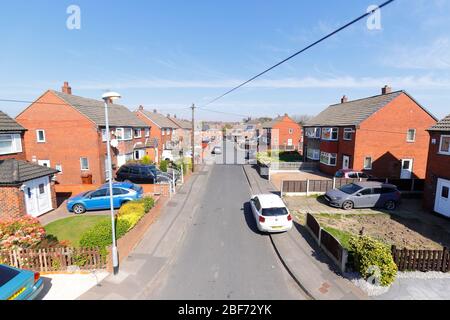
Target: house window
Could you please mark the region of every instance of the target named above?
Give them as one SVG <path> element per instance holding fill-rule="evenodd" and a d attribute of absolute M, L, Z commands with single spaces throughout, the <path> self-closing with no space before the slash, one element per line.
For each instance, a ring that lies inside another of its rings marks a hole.
<path fill-rule="evenodd" d="M 322 131 L 322 138 L 323 140 L 336 141 L 338 140 L 338 128 L 323 128 Z"/>
<path fill-rule="evenodd" d="M 161 133 L 163 137 L 165 134 L 165 129 L 161 129 Z"/>
<path fill-rule="evenodd" d="M 320 158 L 320 150 L 316 149 L 307 148 L 307 158 L 311 159 L 312 160 L 319 160 Z"/>
<path fill-rule="evenodd" d="M 135 150 L 134 153 L 134 159 L 137 160 L 141 160 L 145 155 L 145 150 L 141 150 L 143 149 L 139 150 Z"/>
<path fill-rule="evenodd" d="M 57 164 L 55 167 L 55 169 L 59 171 L 58 175 L 59 174 L 62 174 L 63 173 L 63 169 L 61 164 Z"/>
<path fill-rule="evenodd" d="M 344 131 L 343 139 L 346 140 L 352 140 L 353 130 L 352 128 L 345 128 Z"/>
<path fill-rule="evenodd" d="M 17 153 L 22 152 L 22 148 L 21 135 L 19 134 L 9 134 L 5 135 L 0 135 L 0 155 Z"/>
<path fill-rule="evenodd" d="M 41 195 L 45 193 L 45 185 L 43 184 L 39 184 L 39 194 L 41 194 Z"/>
<path fill-rule="evenodd" d="M 450 136 L 448 135 L 442 135 L 441 137 L 440 144 L 439 153 L 443 154 L 450 155 Z"/>
<path fill-rule="evenodd" d="M 291 127 L 289 130 L 289 134 L 293 134 L 294 131 Z"/>
<path fill-rule="evenodd" d="M 142 136 L 142 134 L 141 129 L 134 129 L 134 138 L 141 138 Z"/>
<path fill-rule="evenodd" d="M 365 157 L 364 162 L 364 169 L 367 170 L 371 170 L 372 168 L 372 157 Z"/>
<path fill-rule="evenodd" d="M 336 166 L 336 164 L 337 154 L 333 153 L 321 152 L 320 158 L 320 162 L 323 164 L 330 166 Z"/>
<path fill-rule="evenodd" d="M 319 128 L 306 128 L 305 131 L 305 135 L 309 138 L 320 138 L 321 134 L 321 129 Z"/>
<path fill-rule="evenodd" d="M 407 133 L 407 142 L 415 142 L 416 133 L 416 129 L 409 129 Z"/>
<path fill-rule="evenodd" d="M 133 130 L 130 128 L 117 128 L 116 131 L 116 138 L 120 141 L 125 141 L 132 140 L 133 134 Z"/>
<path fill-rule="evenodd" d="M 150 135 L 150 129 L 149 128 L 145 128 L 145 137 L 149 137 Z"/>
<path fill-rule="evenodd" d="M 36 130 L 37 142 L 40 143 L 45 143 L 46 141 L 45 135 L 45 131 L 43 130 Z"/>
<path fill-rule="evenodd" d="M 102 129 L 101 131 L 102 135 L 102 141 L 105 142 L 107 141 L 107 136 L 106 129 Z"/>
<path fill-rule="evenodd" d="M 84 171 L 89 170 L 89 163 L 88 158 L 84 157 L 82 157 L 81 159 L 80 157 L 81 169 L 82 170 Z"/>

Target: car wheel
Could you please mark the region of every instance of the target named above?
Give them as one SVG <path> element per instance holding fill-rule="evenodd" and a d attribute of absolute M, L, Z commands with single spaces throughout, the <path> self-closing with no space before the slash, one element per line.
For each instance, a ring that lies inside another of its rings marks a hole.
<path fill-rule="evenodd" d="M 346 210 L 350 210 L 354 208 L 354 205 L 352 201 L 345 201 L 342 205 L 342 209 Z"/>
<path fill-rule="evenodd" d="M 395 210 L 397 206 L 396 202 L 392 200 L 385 202 L 384 208 L 387 210 Z"/>
<path fill-rule="evenodd" d="M 82 214 L 86 212 L 86 208 L 81 204 L 78 204 L 74 205 L 72 209 L 75 214 Z"/>

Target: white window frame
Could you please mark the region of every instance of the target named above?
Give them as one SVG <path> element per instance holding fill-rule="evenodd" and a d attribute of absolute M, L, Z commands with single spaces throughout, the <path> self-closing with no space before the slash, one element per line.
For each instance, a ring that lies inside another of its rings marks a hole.
<path fill-rule="evenodd" d="M 315 127 L 313 128 L 306 128 L 305 131 L 305 135 L 309 138 L 315 138 L 319 139 L 321 136 L 321 128 Z"/>
<path fill-rule="evenodd" d="M 133 129 L 133 134 L 134 138 L 141 138 L 142 136 L 142 129 L 140 128 L 136 128 L 138 129 Z M 139 134 L 137 136 L 136 133 L 138 130 Z"/>
<path fill-rule="evenodd" d="M 366 170 L 372 170 L 373 166 L 373 158 L 370 156 L 365 156 L 363 162 L 363 169 Z M 366 167 L 366 160 L 369 159 L 370 159 L 370 167 Z"/>
<path fill-rule="evenodd" d="M 343 140 L 348 141 L 352 141 L 353 137 L 354 130 L 352 129 L 354 128 L 344 128 L 343 136 Z M 350 138 L 346 138 L 346 134 L 350 134 Z"/>
<path fill-rule="evenodd" d="M 88 157 L 81 157 L 80 160 L 80 166 L 82 171 L 87 171 L 91 170 L 89 168 L 90 167 L 89 165 L 89 161 Z M 86 159 L 87 167 L 87 168 L 83 168 L 83 159 Z"/>
<path fill-rule="evenodd" d="M 339 128 L 333 127 L 325 127 L 327 128 L 322 128 L 321 133 L 321 139 L 327 141 L 338 141 L 339 137 Z M 330 131 L 330 138 L 324 138 L 324 133 L 328 132 L 326 131 Z M 336 139 L 334 139 L 332 138 L 334 130 L 336 133 Z"/>
<path fill-rule="evenodd" d="M 449 146 L 449 150 L 447 151 L 442 151 L 443 142 L 444 138 L 449 138 L 450 140 L 450 135 L 441 135 L 440 139 L 440 143 L 439 147 L 438 154 L 446 155 L 450 155 L 450 144 Z"/>
<path fill-rule="evenodd" d="M 117 140 L 122 141 L 129 141 L 133 139 L 134 134 L 134 130 L 131 128 L 117 128 L 116 131 L 116 136 Z M 126 138 L 126 134 L 127 132 L 130 133 L 128 138 Z M 120 132 L 120 134 L 117 133 Z"/>
<path fill-rule="evenodd" d="M 165 129 L 161 129 L 161 135 L 164 136 L 165 136 Z"/>
<path fill-rule="evenodd" d="M 20 153 L 23 151 L 22 146 L 21 136 L 20 134 L 16 134 L 10 133 L 12 134 L 0 134 L 0 139 L 5 142 L 10 142 L 11 146 L 9 151 L 1 152 L 0 151 L 0 155 L 3 155 Z"/>
<path fill-rule="evenodd" d="M 36 132 L 36 139 L 37 143 L 46 143 L 46 137 L 45 130 L 41 129 L 37 129 Z M 43 134 L 43 138 L 41 141 L 40 138 L 39 133 L 42 132 Z"/>
<path fill-rule="evenodd" d="M 146 154 L 145 150 L 141 149 L 136 149 L 135 151 L 134 149 L 133 156 L 134 160 L 142 160 L 142 159 Z M 139 156 L 137 157 L 136 158 L 136 154 L 137 152 Z"/>
<path fill-rule="evenodd" d="M 311 160 L 320 160 L 320 151 L 319 149 L 315 149 L 307 148 L 307 158 Z"/>
<path fill-rule="evenodd" d="M 102 142 L 106 142 L 107 140 L 107 136 L 106 129 L 101 129 L 102 141 Z"/>
<path fill-rule="evenodd" d="M 150 128 L 145 128 L 145 137 L 149 137 L 150 135 Z"/>
<path fill-rule="evenodd" d="M 289 129 L 289 133 L 291 136 L 294 132 L 294 129 L 290 128 Z"/>
<path fill-rule="evenodd" d="M 417 130 L 412 128 L 411 128 L 407 130 L 407 134 L 406 141 L 409 142 L 415 142 L 416 140 L 416 134 Z M 414 135 L 412 140 L 409 139 L 409 135 L 410 131 L 414 131 Z"/>
<path fill-rule="evenodd" d="M 320 154 L 320 162 L 325 165 L 329 166 L 333 166 L 333 167 L 337 166 L 337 154 L 333 153 L 323 152 L 323 150 Z M 328 162 L 324 162 L 322 158 L 324 157 L 326 157 L 328 158 Z M 333 164 L 331 163 L 331 159 L 335 158 L 335 163 Z"/>

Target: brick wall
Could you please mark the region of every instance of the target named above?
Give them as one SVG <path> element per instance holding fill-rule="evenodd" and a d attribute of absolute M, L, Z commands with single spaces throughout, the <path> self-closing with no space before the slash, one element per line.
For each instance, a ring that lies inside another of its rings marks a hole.
<path fill-rule="evenodd" d="M 429 135 L 426 130 L 437 122 L 410 98 L 406 94 L 402 94 L 388 104 L 383 108 L 361 123 L 356 135 L 355 150 L 354 169 L 362 170 L 364 165 L 364 157 L 371 156 L 373 160 L 373 169 L 367 172 L 379 177 L 389 177 L 396 178 L 400 177 L 401 165 L 401 159 L 413 159 L 413 178 L 425 179 L 429 142 Z M 407 133 L 408 129 L 416 129 L 416 139 L 414 143 L 407 142 Z"/>
<path fill-rule="evenodd" d="M 24 197 L 23 192 L 17 187 L 0 187 L 0 220 L 12 218 L 17 218 L 26 215 L 26 211 Z"/>
<path fill-rule="evenodd" d="M 273 147 L 278 146 L 282 147 L 288 144 L 288 140 L 291 139 L 292 141 L 292 147 L 293 145 L 297 151 L 302 135 L 302 127 L 297 123 L 293 120 L 287 116 L 284 116 L 282 121 L 278 122 L 277 124 L 273 126 L 272 130 L 271 139 L 271 143 Z M 276 135 L 276 130 L 278 130 L 278 144 L 275 140 Z M 290 133 L 290 129 L 292 129 L 292 133 Z"/>
<path fill-rule="evenodd" d="M 433 211 L 435 202 L 437 182 L 438 178 L 450 180 L 450 156 L 446 155 L 442 155 L 438 154 L 440 142 L 441 133 L 437 132 L 430 132 L 430 141 L 428 159 L 426 179 L 424 198 L 424 207 L 429 210 Z M 431 139 L 436 139 L 436 144 L 431 144 Z"/>

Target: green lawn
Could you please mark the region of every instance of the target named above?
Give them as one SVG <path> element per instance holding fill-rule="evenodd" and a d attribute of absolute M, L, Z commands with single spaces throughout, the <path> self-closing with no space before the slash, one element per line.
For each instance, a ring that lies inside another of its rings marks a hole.
<path fill-rule="evenodd" d="M 105 221 L 111 218 L 108 216 L 92 215 L 90 216 L 87 215 L 83 216 L 76 216 L 63 219 L 53 222 L 49 224 L 44 227 L 46 231 L 47 235 L 51 235 L 56 237 L 60 241 L 65 240 L 70 241 L 70 245 L 75 247 L 79 247 L 79 242 L 81 237 L 84 232 L 92 227 L 99 222 Z"/>
<path fill-rule="evenodd" d="M 352 234 L 345 231 L 339 230 L 329 227 L 323 227 L 323 229 L 324 229 L 336 238 L 341 244 L 344 248 L 348 250 L 350 246 L 349 243 L 350 238 L 353 236 Z"/>

